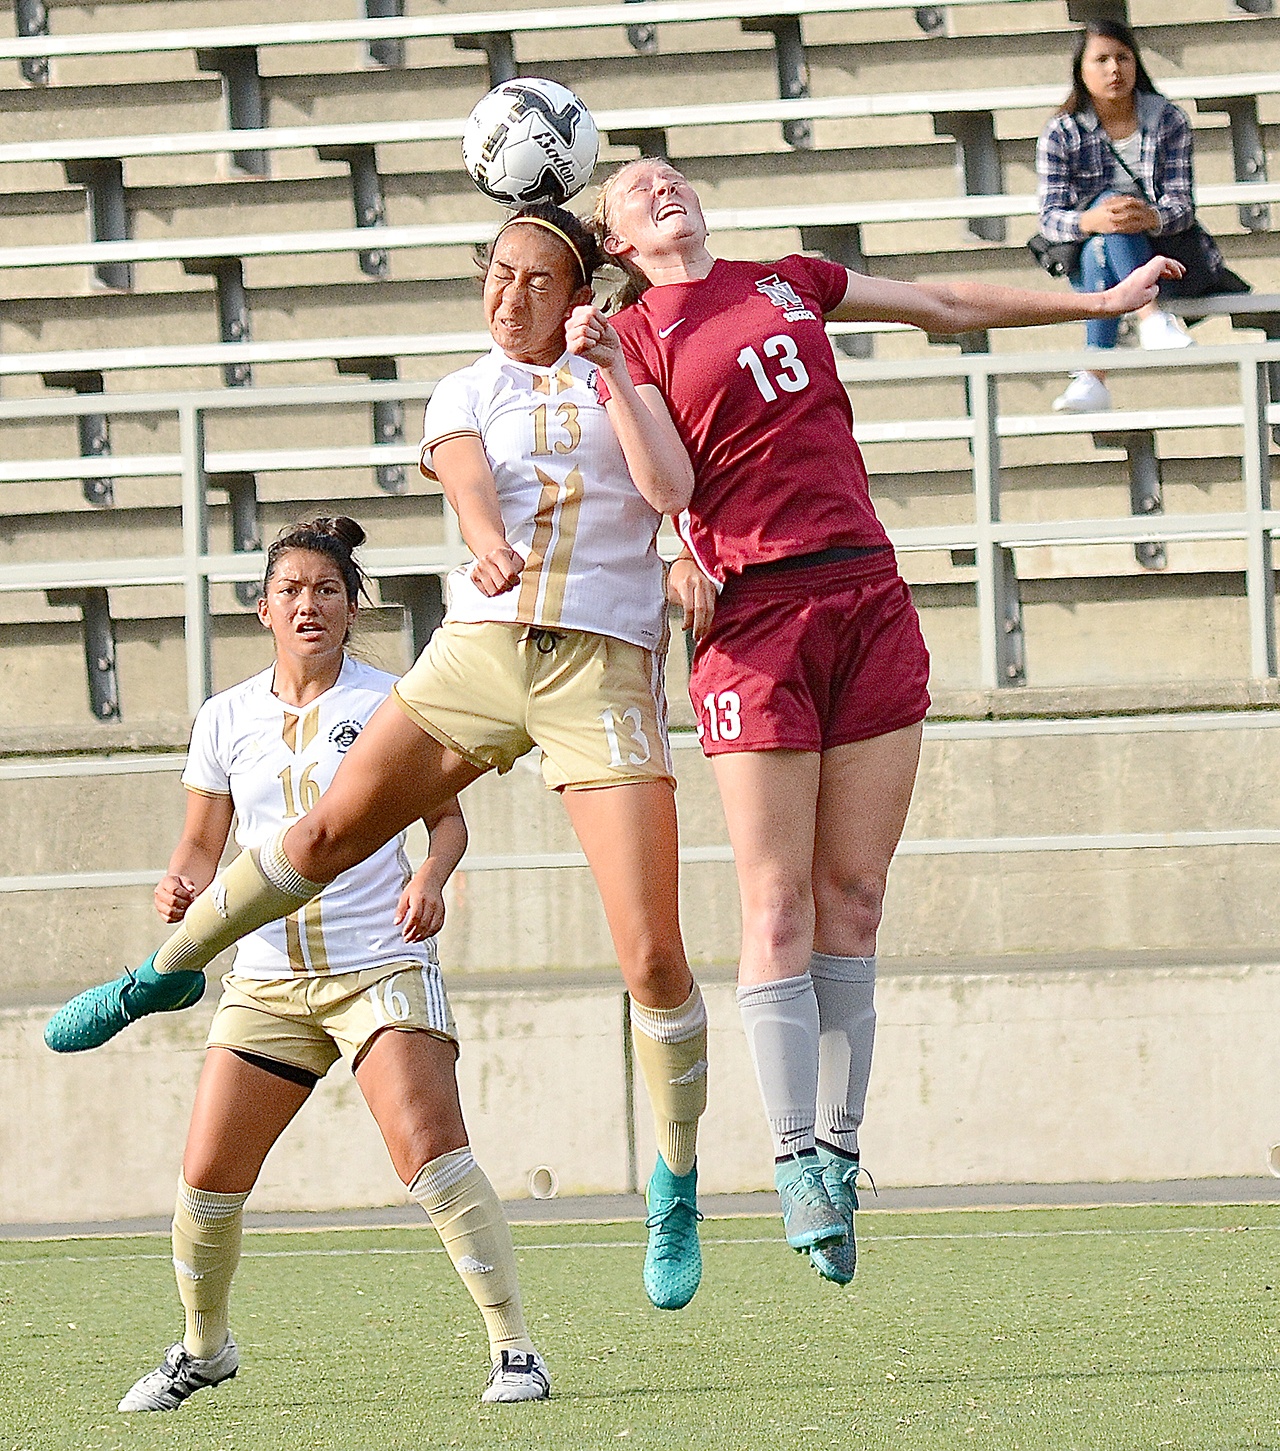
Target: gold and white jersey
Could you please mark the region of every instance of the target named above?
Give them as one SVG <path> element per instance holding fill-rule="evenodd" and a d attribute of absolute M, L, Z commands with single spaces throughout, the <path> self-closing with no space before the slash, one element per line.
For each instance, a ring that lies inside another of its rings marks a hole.
<path fill-rule="evenodd" d="M 303 709 L 288 706 L 273 693 L 273 667 L 207 700 L 196 716 L 182 782 L 189 791 L 231 798 L 236 812 L 235 839 L 242 850 L 263 845 L 283 826 L 308 811 L 329 786 L 343 756 L 392 687 L 395 677 L 347 656 L 336 684 Z M 406 944 L 393 920 L 399 896 L 411 874 L 401 834 L 361 864 L 342 874 L 299 912 L 248 934 L 237 946 L 235 973 L 262 980 L 352 972 L 398 962 L 437 963 L 436 940 Z"/>
<path fill-rule="evenodd" d="M 663 568 L 655 543 L 661 517 L 638 493 L 596 387 L 596 366 L 567 352 L 550 368 L 515 362 L 495 346 L 485 357 L 439 381 L 426 408 L 419 466 L 432 479 L 431 451 L 445 440 L 462 435 L 479 436 L 494 476 L 507 539 L 526 561 L 518 586 L 499 597 L 487 598 L 472 582 L 466 566 L 449 577 L 447 619 L 470 623 L 497 621 L 602 633 L 653 650 L 666 630 Z"/>

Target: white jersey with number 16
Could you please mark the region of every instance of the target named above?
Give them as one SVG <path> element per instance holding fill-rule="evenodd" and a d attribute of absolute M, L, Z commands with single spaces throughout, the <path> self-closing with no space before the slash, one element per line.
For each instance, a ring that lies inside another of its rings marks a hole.
<path fill-rule="evenodd" d="M 183 784 L 190 791 L 231 798 L 236 814 L 235 838 L 241 850 L 264 845 L 281 828 L 310 809 L 331 782 L 346 751 L 390 691 L 395 677 L 347 656 L 335 684 L 304 708 L 289 706 L 273 693 L 273 667 L 206 701 L 195 718 Z M 402 834 L 341 876 L 299 912 L 250 933 L 238 943 L 235 973 L 262 980 L 351 972 L 399 962 L 436 963 L 436 940 L 406 944 L 393 920 L 398 898 L 411 874 Z"/>

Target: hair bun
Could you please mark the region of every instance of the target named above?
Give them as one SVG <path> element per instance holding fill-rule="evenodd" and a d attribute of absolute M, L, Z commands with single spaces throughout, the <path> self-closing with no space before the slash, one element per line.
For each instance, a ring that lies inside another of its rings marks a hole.
<path fill-rule="evenodd" d="M 362 545 L 366 540 L 366 533 L 356 520 L 346 516 L 321 517 L 298 524 L 290 533 L 309 533 L 331 537 L 349 553 Z"/>

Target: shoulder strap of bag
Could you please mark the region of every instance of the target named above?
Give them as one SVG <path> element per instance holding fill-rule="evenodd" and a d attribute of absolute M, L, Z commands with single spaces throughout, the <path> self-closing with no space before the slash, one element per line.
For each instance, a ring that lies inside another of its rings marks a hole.
<path fill-rule="evenodd" d="M 1155 205 L 1148 192 L 1142 180 L 1129 165 L 1113 144 L 1109 136 L 1104 129 L 1104 143 L 1115 160 L 1138 187 L 1143 198 L 1151 206 Z"/>

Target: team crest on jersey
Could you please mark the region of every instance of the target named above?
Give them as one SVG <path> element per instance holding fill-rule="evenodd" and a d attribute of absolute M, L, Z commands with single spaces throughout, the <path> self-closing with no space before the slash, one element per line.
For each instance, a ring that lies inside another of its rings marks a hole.
<path fill-rule="evenodd" d="M 587 385 L 591 392 L 597 403 L 602 403 L 600 388 L 600 376 L 598 368 L 593 368 L 587 381 Z"/>
<path fill-rule="evenodd" d="M 340 753 L 345 754 L 358 736 L 362 728 L 361 722 L 348 720 L 342 722 L 333 728 L 328 737 L 329 741 L 336 746 Z"/>
<path fill-rule="evenodd" d="M 769 277 L 758 280 L 756 284 L 757 289 L 774 305 L 783 311 L 784 318 L 788 321 L 809 320 L 816 320 L 816 315 L 806 307 L 803 300 L 795 290 L 791 283 L 782 279 L 775 273 Z"/>

